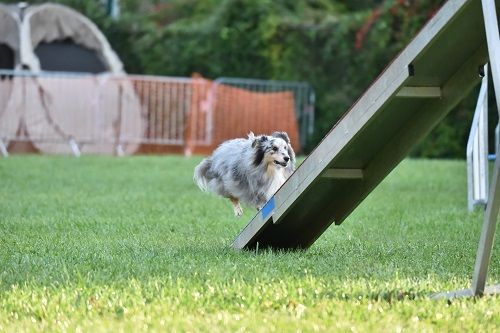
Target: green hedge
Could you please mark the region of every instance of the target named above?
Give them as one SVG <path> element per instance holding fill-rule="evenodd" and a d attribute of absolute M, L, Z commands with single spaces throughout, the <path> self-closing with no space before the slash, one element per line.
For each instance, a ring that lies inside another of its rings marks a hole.
<path fill-rule="evenodd" d="M 121 0 L 122 16 L 116 21 L 105 16 L 104 7 L 94 3 L 69 0 L 63 2 L 75 7 L 89 16 L 100 26 L 123 61 L 128 72 L 160 75 L 189 76 L 196 71 L 209 78 L 224 76 L 309 81 L 316 91 L 316 127 L 312 142 L 314 146 L 369 85 L 390 61 L 411 39 L 444 1 L 440 0 L 420 0 L 406 1 L 396 0 L 374 1 L 367 0 L 345 1 L 323 0 L 193 0 L 155 1 Z M 454 110 L 413 153 L 413 156 L 463 158 L 475 97 L 471 96 Z"/>

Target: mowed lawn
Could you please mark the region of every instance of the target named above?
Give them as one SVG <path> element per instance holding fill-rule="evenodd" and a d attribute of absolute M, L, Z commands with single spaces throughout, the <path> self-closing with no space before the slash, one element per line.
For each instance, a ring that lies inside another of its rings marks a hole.
<path fill-rule="evenodd" d="M 82 157 L 13 156 L 0 160 L 0 331 L 12 332 L 35 331 L 71 331 L 94 332 L 106 331 L 251 332 L 312 332 L 316 331 L 383 332 L 500 332 L 500 296 L 478 299 L 430 300 L 429 295 L 435 292 L 467 288 L 470 284 L 482 219 L 482 212 L 466 213 L 465 161 L 406 160 L 367 198 L 341 226 L 333 226 L 307 251 L 285 252 L 235 252 L 228 245 L 256 212 L 247 207 L 242 218 L 235 218 L 229 201 L 200 192 L 192 182 L 192 170 L 201 158 L 185 158 L 180 156 L 115 158 L 111 157 Z M 500 283 L 500 242 L 497 236 L 489 273 L 489 283 Z"/>

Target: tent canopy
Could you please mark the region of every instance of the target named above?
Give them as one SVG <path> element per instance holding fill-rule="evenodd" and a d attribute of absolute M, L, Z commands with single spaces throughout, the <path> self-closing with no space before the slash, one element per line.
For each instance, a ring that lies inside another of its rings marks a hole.
<path fill-rule="evenodd" d="M 106 72 L 117 73 L 123 73 L 123 65 L 98 27 L 86 17 L 70 8 L 56 4 L 48 3 L 46 4 L 29 6 L 25 10 L 21 28 L 21 60 L 23 65 L 35 72 L 42 70 L 51 71 L 85 72 L 94 73 Z"/>
<path fill-rule="evenodd" d="M 120 75 L 110 76 L 65 75 L 60 73 L 56 75 L 45 74 L 39 75 L 41 71 L 101 73 L 123 74 L 123 66 L 103 34 L 88 18 L 69 8 L 61 5 L 48 3 L 30 6 L 18 5 L 0 6 L 0 68 L 17 69 L 22 68 L 32 72 L 28 75 L 12 76 L 7 80 L 0 80 L 0 134 L 6 142 L 30 142 L 33 148 L 44 153 L 71 153 L 74 149 L 70 142 L 80 143 L 79 150 L 84 153 L 97 154 L 112 154 L 120 147 L 120 151 L 125 154 L 132 153 L 137 149 L 139 143 L 131 140 L 142 137 L 143 127 L 141 105 L 132 84 L 127 78 Z"/>
<path fill-rule="evenodd" d="M 0 31 L 2 32 L 0 35 L 0 69 L 14 69 L 18 62 L 20 44 L 19 43 L 19 38 L 20 22 L 9 6 L 1 5 L 0 3 Z"/>

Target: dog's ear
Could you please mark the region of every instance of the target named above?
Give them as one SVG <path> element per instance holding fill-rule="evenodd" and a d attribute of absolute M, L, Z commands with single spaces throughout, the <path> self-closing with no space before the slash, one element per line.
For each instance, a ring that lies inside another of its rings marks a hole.
<path fill-rule="evenodd" d="M 268 141 L 268 140 L 267 136 L 263 135 L 262 136 L 255 138 L 252 143 L 252 148 L 255 148 L 257 145 L 262 143 Z"/>
<path fill-rule="evenodd" d="M 283 139 L 287 144 L 290 144 L 290 140 L 288 134 L 285 132 L 277 132 L 279 131 L 275 132 L 271 135 L 274 137 Z"/>
<path fill-rule="evenodd" d="M 292 162 L 291 164 L 294 165 L 295 163 L 295 157 L 296 159 L 295 153 L 290 143 L 289 145 L 288 143 L 287 147 L 287 151 Z"/>
<path fill-rule="evenodd" d="M 295 153 L 291 145 L 292 144 L 287 144 L 287 151 L 290 158 L 290 162 L 285 169 L 285 175 L 287 178 L 294 172 L 295 168 L 296 158 Z"/>
<path fill-rule="evenodd" d="M 264 157 L 265 153 L 265 142 L 269 141 L 268 137 L 264 135 L 262 135 L 254 140 L 251 146 L 255 149 L 254 154 L 253 165 L 257 167 L 259 165 L 260 165 Z"/>

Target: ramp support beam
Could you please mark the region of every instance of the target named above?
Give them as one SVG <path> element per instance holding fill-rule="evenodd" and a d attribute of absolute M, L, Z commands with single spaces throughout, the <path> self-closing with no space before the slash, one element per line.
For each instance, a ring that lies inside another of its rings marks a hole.
<path fill-rule="evenodd" d="M 413 86 L 415 87 L 408 86 L 400 89 L 398 93 L 396 95 L 397 97 L 416 98 L 438 98 L 442 97 L 441 88 L 439 87 L 421 87 Z"/>
<path fill-rule="evenodd" d="M 363 177 L 363 170 L 361 169 L 347 169 L 333 168 L 331 169 L 327 169 L 322 175 L 323 178 L 348 179 L 362 179 Z"/>

